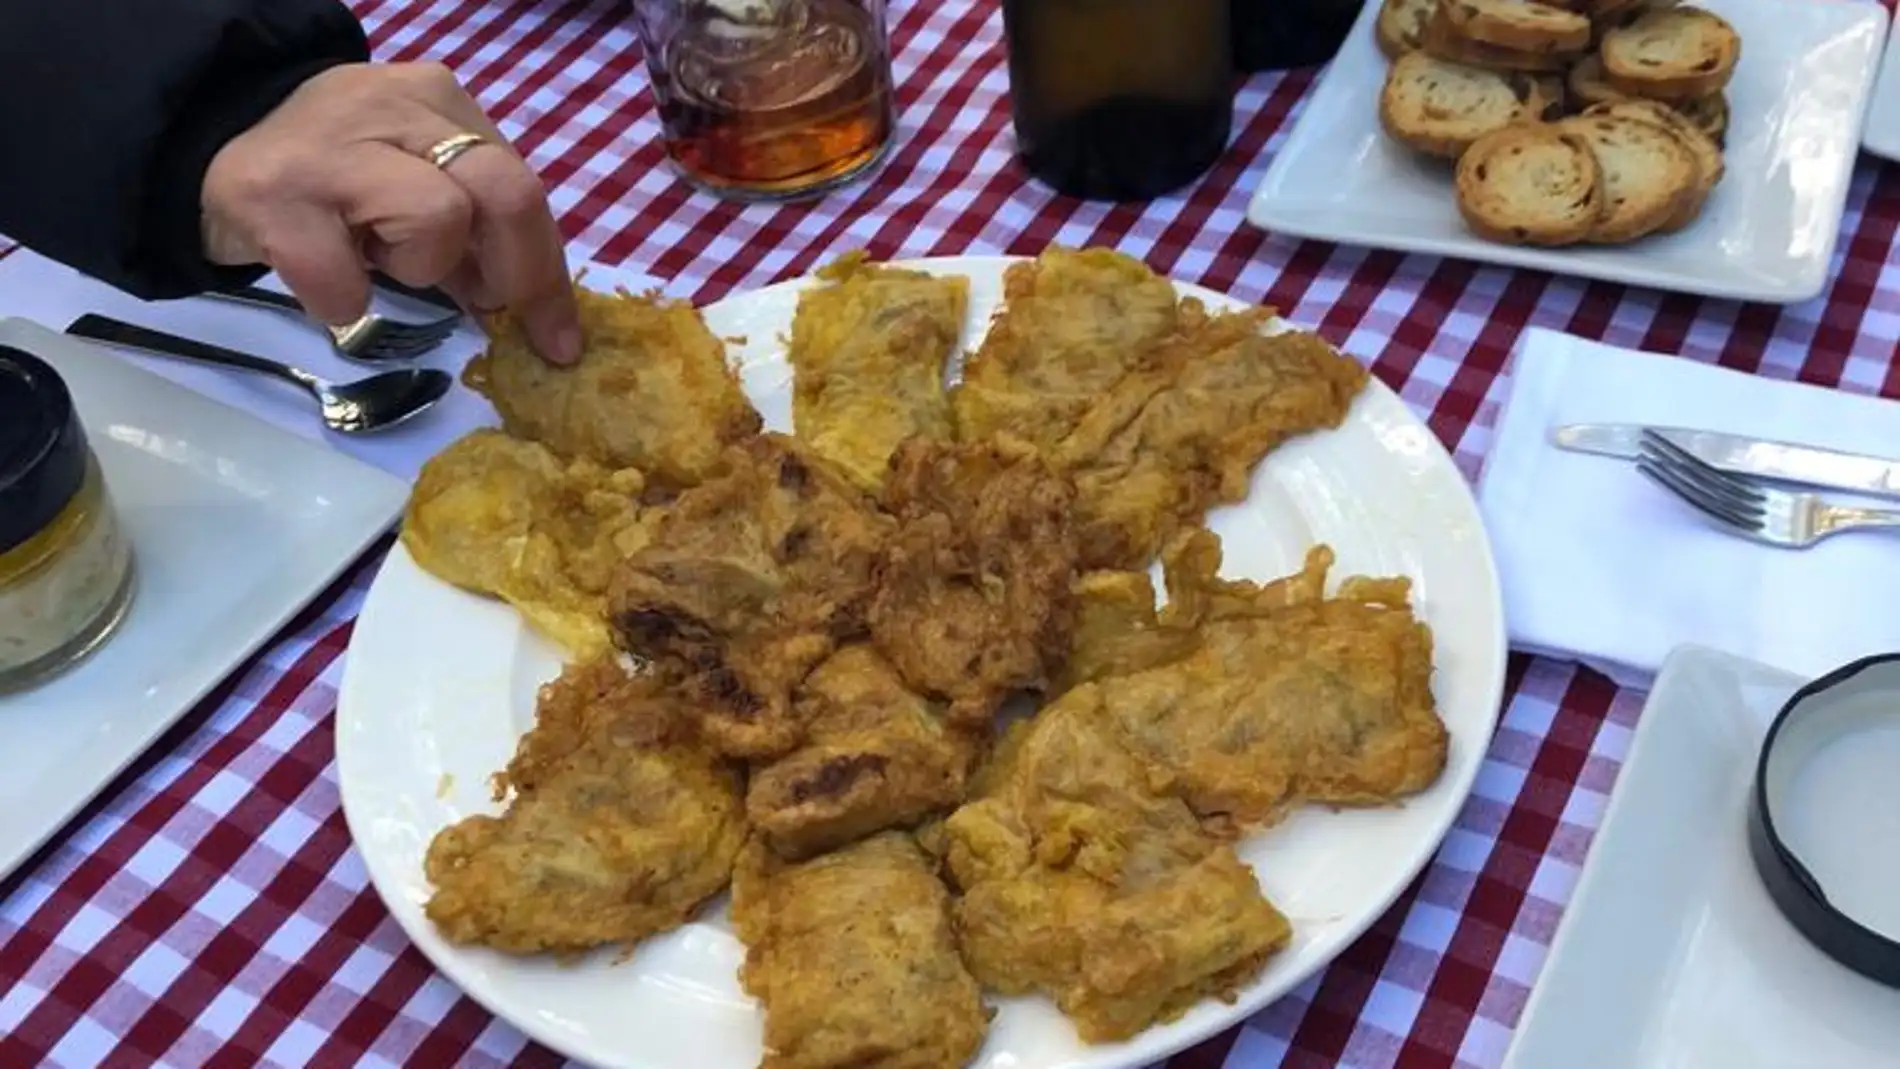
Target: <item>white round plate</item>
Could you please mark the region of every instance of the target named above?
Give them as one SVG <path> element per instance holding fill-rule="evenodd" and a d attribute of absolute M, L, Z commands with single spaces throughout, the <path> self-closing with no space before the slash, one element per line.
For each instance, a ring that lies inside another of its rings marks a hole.
<path fill-rule="evenodd" d="M 1085 1046 L 1051 1003 L 1039 998 L 1002 999 L 977 1069 L 1120 1069 L 1148 1064 L 1236 1023 L 1319 971 L 1384 912 L 1437 849 L 1470 789 L 1494 728 L 1502 692 L 1506 647 L 1497 574 L 1475 502 L 1443 447 L 1387 388 L 1373 380 L 1339 429 L 1302 438 L 1274 452 L 1259 468 L 1247 503 L 1217 511 L 1208 521 L 1225 542 L 1225 576 L 1267 579 L 1296 570 L 1309 544 L 1324 540 L 1338 551 L 1336 574 L 1409 575 L 1418 607 L 1436 634 L 1435 692 L 1451 738 L 1448 767 L 1435 787 L 1395 808 L 1334 812 L 1311 808 L 1239 845 L 1268 895 L 1293 921 L 1294 940 L 1232 1004 L 1206 1000 L 1178 1020 L 1117 1045 Z M 570 964 L 449 946 L 425 919 L 424 851 L 437 830 L 469 814 L 495 811 L 487 784 L 531 725 L 536 688 L 560 670 L 556 649 L 526 630 L 510 608 L 451 588 L 422 572 L 399 546 L 392 551 L 368 595 L 350 646 L 337 719 L 339 775 L 347 821 L 375 885 L 402 927 L 438 968 L 484 1006 L 549 1047 L 596 1065 L 629 1069 L 754 1069 L 760 1058 L 760 1014 L 735 977 L 744 953 L 717 901 L 693 924 L 643 944 L 625 961 L 609 950 Z M 732 339 L 747 391 L 772 429 L 790 430 L 791 373 L 782 349 L 803 279 L 711 304 L 704 315 L 715 334 Z M 906 266 L 967 276 L 971 283 L 971 347 L 1000 299 L 1007 257 L 925 259 Z M 1181 284 L 1214 309 L 1237 305 L 1225 295 Z"/>

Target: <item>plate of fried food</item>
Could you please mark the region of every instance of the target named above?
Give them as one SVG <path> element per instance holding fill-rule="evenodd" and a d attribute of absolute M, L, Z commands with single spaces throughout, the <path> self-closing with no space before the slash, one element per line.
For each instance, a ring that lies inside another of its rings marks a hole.
<path fill-rule="evenodd" d="M 374 884 L 415 944 L 471 996 L 549 1047 L 596 1065 L 640 1069 L 1038 1069 L 1142 1066 L 1241 1020 L 1320 969 L 1384 912 L 1434 853 L 1467 796 L 1496 722 L 1506 654 L 1497 574 L 1470 490 L 1432 433 L 1355 360 L 1260 308 L 1165 278 L 1115 250 L 1056 248 L 1036 258 L 964 257 L 880 264 L 852 255 L 818 273 L 698 308 L 650 295 L 583 293 L 586 354 L 573 370 L 541 365 L 504 318 L 464 376 L 501 417 L 429 461 L 354 630 L 339 706 L 338 758 L 345 814 Z"/>
<path fill-rule="evenodd" d="M 1290 235 L 1436 254 L 1721 297 L 1791 303 L 1817 296 L 1825 285 L 1889 16 L 1880 4 L 1842 0 L 1376 0 L 1368 3 L 1250 203 L 1249 218 L 1258 226 Z"/>

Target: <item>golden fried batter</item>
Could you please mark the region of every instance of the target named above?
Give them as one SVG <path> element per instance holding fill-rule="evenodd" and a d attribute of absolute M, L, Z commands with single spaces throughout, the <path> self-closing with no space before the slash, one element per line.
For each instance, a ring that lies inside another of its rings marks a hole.
<path fill-rule="evenodd" d="M 874 493 L 883 482 L 891 456 L 901 442 L 913 436 L 948 438 L 953 430 L 943 381 L 946 363 L 958 344 L 967 312 L 968 280 L 961 276 L 939 276 L 866 264 L 862 254 L 853 254 L 817 274 L 833 284 L 802 292 L 792 327 L 789 354 L 794 371 L 794 418 L 797 435 L 817 454 L 839 466 L 861 488 Z"/>
<path fill-rule="evenodd" d="M 945 726 L 940 710 L 905 687 L 892 668 L 868 645 L 846 646 L 814 670 L 799 690 L 794 711 L 811 739 L 805 746 L 755 771 L 748 786 L 747 813 L 752 824 L 781 856 L 798 858 L 833 849 L 884 828 L 908 826 L 963 801 L 968 773 L 981 745 L 980 737 Z"/>
<path fill-rule="evenodd" d="M 692 304 L 627 294 L 610 295 L 577 288 L 585 345 L 580 362 L 570 369 L 551 366 L 531 352 L 520 325 L 505 313 L 489 319 L 490 348 L 467 365 L 463 378 L 468 387 L 490 399 L 509 434 L 543 443 L 563 457 L 588 457 L 610 467 L 637 467 L 668 490 L 696 485 L 710 473 L 726 446 L 758 432 L 762 421 L 744 394 L 721 341 L 713 336 Z"/>
<path fill-rule="evenodd" d="M 734 874 L 732 917 L 749 952 L 741 973 L 742 986 L 764 1004 L 766 1052 L 760 1069 L 958 1069 L 974 1058 L 987 1033 L 989 1016 L 976 983 L 959 958 L 950 920 L 947 895 L 929 858 L 902 832 L 884 832 L 834 853 L 798 864 L 786 864 L 756 840 L 746 849 Z"/>
<path fill-rule="evenodd" d="M 564 463 L 542 446 L 490 430 L 476 430 L 427 461 L 407 504 L 401 531 L 402 542 L 421 568 L 454 585 L 508 601 L 533 628 L 565 647 L 576 658 L 590 658 L 612 650 L 606 623 L 606 589 L 619 562 L 647 542 L 649 515 L 638 506 L 646 482 L 638 470 L 608 471 L 586 458 Z"/>
<path fill-rule="evenodd" d="M 1190 627 L 1162 627 L 1157 619 L 1155 587 L 1147 571 L 1093 571 L 1080 575 L 1074 586 L 1077 622 L 1073 643 L 1052 692 L 1058 695 L 1081 683 L 1137 671 L 1178 660 L 1193 651 L 1197 639 Z"/>
<path fill-rule="evenodd" d="M 1221 556 L 1217 538 L 1198 530 L 1170 548 L 1168 555 L 1170 604 L 1157 625 L 1164 630 L 1192 629 L 1193 652 L 1161 667 L 1137 666 L 1127 675 L 1102 666 L 1090 669 L 1097 677 L 1112 676 L 1103 686 L 1105 713 L 1130 748 L 1160 773 L 1170 776 L 1189 805 L 1215 825 L 1271 823 L 1302 801 L 1338 804 L 1382 804 L 1424 789 L 1436 781 L 1446 762 L 1448 738 L 1431 693 L 1433 636 L 1409 607 L 1408 580 L 1349 578 L 1333 598 L 1324 596 L 1331 549 L 1313 548 L 1302 572 L 1264 585 L 1215 579 Z"/>
<path fill-rule="evenodd" d="M 869 616 L 872 639 L 909 685 L 928 696 L 949 700 L 954 722 L 984 725 L 1010 692 L 1044 687 L 1067 654 L 1072 629 L 1076 547 L 1071 516 L 1075 506 L 1072 483 L 1052 473 L 1030 447 L 1004 440 L 962 445 L 940 440 L 911 440 L 895 455 L 884 501 L 899 523 L 883 561 Z"/>
<path fill-rule="evenodd" d="M 1188 325 L 1161 347 L 1153 366 L 1126 376 L 1087 412 L 1054 454 L 1059 466 L 1074 474 L 1081 503 L 1080 534 L 1084 564 L 1096 568 L 1144 569 L 1179 528 L 1197 525 L 1211 505 L 1245 500 L 1253 469 L 1270 451 L 1294 436 L 1338 425 L 1369 377 L 1362 367 L 1314 335 L 1294 331 L 1266 337 L 1260 331 L 1272 312 L 1256 310 L 1215 316 L 1187 315 Z"/>
<path fill-rule="evenodd" d="M 724 888 L 745 835 L 738 775 L 692 740 L 687 712 L 649 677 L 630 678 L 609 661 L 573 667 L 541 693 L 536 728 L 525 737 L 504 781 L 518 793 L 502 816 L 472 816 L 437 833 L 425 859 L 425 872 L 436 888 L 424 911 L 452 943 L 481 945 L 513 953 L 576 952 L 607 944 L 630 944 L 688 921 L 701 904 Z"/>
<path fill-rule="evenodd" d="M 873 584 L 873 567 L 892 523 L 836 471 L 785 436 L 767 433 L 731 448 L 718 475 L 678 498 L 654 527 L 652 542 L 624 562 L 610 589 L 610 617 L 619 645 L 629 653 L 654 660 L 659 672 L 677 680 L 700 709 L 709 743 L 726 755 L 758 759 L 780 756 L 801 743 L 804 731 L 792 712 L 792 689 L 846 637 L 861 631 Z"/>
<path fill-rule="evenodd" d="M 961 382 L 951 393 L 959 436 L 966 441 L 984 441 L 1006 432 L 1045 450 L 1067 438 L 1086 410 L 1128 373 L 1148 365 L 1157 344 L 1173 332 L 1179 320 L 1174 286 L 1131 257 L 1107 248 L 1076 250 L 1052 246 L 1034 261 L 1014 264 L 1005 273 L 1005 300 L 978 351 L 969 359 Z"/>
<path fill-rule="evenodd" d="M 1103 689 L 1090 683 L 1073 690 L 1031 720 L 1013 724 L 994 761 L 979 777 L 978 796 L 951 815 L 944 828 L 950 870 L 963 893 L 955 908 L 960 943 L 971 970 L 985 986 L 1005 994 L 1048 993 L 1089 1042 L 1113 1042 L 1180 1015 L 1205 996 L 1231 999 L 1291 937 L 1290 924 L 1263 896 L 1251 871 L 1121 745 L 1102 717 Z"/>

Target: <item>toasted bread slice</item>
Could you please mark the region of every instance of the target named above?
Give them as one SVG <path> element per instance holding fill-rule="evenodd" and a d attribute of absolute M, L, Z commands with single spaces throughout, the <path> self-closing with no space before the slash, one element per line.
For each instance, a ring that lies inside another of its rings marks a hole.
<path fill-rule="evenodd" d="M 1463 36 L 1448 21 L 1441 6 L 1428 18 L 1420 39 L 1420 49 L 1432 56 L 1452 62 L 1492 70 L 1531 73 L 1557 73 L 1568 69 L 1572 56 L 1560 53 L 1537 53 L 1505 48 L 1476 41 Z"/>
<path fill-rule="evenodd" d="M 1618 244 L 1633 241 L 1659 230 L 1678 215 L 1684 198 L 1695 196 L 1699 171 L 1693 152 L 1669 129 L 1656 123 L 1623 116 L 1599 114 L 1566 119 L 1559 125 L 1583 141 L 1593 153 L 1601 171 L 1604 203 L 1602 213 L 1583 240 L 1598 244 Z"/>
<path fill-rule="evenodd" d="M 1587 6 L 1579 11 L 1593 21 L 1595 41 L 1599 42 L 1604 33 L 1627 23 L 1647 12 L 1677 6 L 1682 0 L 1586 0 Z"/>
<path fill-rule="evenodd" d="M 1419 49 L 1426 24 L 1435 8 L 1437 0 L 1383 0 L 1375 28 L 1375 36 L 1380 49 L 1390 60 Z"/>
<path fill-rule="evenodd" d="M 1595 228 L 1604 203 L 1600 168 L 1587 143 L 1561 123 L 1519 123 L 1499 129 L 1478 140 L 1459 160 L 1456 176 L 1456 204 L 1468 228 L 1487 240 L 1523 245 L 1556 246 L 1572 244 L 1585 238 Z"/>
<path fill-rule="evenodd" d="M 1720 147 L 1715 140 L 1679 111 L 1660 102 L 1636 100 L 1593 105 L 1583 113 L 1584 117 L 1603 115 L 1629 118 L 1654 123 L 1668 130 L 1690 151 L 1696 163 L 1696 182 L 1692 193 L 1681 198 L 1675 214 L 1659 228 L 1664 232 L 1673 232 L 1684 228 L 1698 216 L 1709 195 L 1725 175 L 1725 162 Z"/>
<path fill-rule="evenodd" d="M 1449 26 L 1460 36 L 1474 42 L 1530 53 L 1578 53 L 1588 46 L 1592 33 L 1591 21 L 1585 16 L 1553 6 L 1528 0 L 1440 0 L 1439 8 Z"/>
<path fill-rule="evenodd" d="M 1566 83 L 1570 99 L 1577 105 L 1587 106 L 1631 99 L 1630 95 L 1616 89 L 1604 80 L 1600 56 L 1594 53 L 1583 56 L 1571 67 L 1566 77 Z"/>
<path fill-rule="evenodd" d="M 1566 78 L 1567 99 L 1571 108 L 1587 108 L 1594 105 L 1646 99 L 1619 90 L 1604 80 L 1600 58 L 1593 54 L 1585 57 L 1572 66 Z M 1729 118 L 1729 107 L 1724 94 L 1716 93 L 1709 96 L 1668 103 L 1719 146 L 1724 144 Z"/>
<path fill-rule="evenodd" d="M 1381 94 L 1379 114 L 1382 126 L 1393 138 L 1420 152 L 1455 159 L 1483 135 L 1515 122 L 1554 117 L 1562 92 L 1553 78 L 1538 78 L 1520 73 L 1490 71 L 1444 61 L 1416 51 L 1394 61 Z"/>
<path fill-rule="evenodd" d="M 1710 96 L 1726 87 L 1741 54 L 1742 40 L 1730 24 L 1711 12 L 1690 6 L 1648 11 L 1604 34 L 1600 51 L 1605 80 L 1614 88 L 1634 96 L 1675 102 Z"/>
<path fill-rule="evenodd" d="M 1611 27 L 1651 6 L 1666 6 L 1675 0 L 1583 0 L 1583 6 L 1577 9 L 1598 24 L 1600 31 Z"/>
<path fill-rule="evenodd" d="M 1730 119 L 1730 109 L 1726 97 L 1720 92 L 1673 105 L 1693 124 L 1713 139 L 1718 146 L 1724 146 Z"/>

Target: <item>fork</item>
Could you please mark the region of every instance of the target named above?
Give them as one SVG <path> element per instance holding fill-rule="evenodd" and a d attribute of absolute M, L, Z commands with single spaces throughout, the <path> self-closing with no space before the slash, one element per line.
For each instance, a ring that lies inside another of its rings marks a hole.
<path fill-rule="evenodd" d="M 363 364 L 375 364 L 414 359 L 432 351 L 449 338 L 462 318 L 459 312 L 422 323 L 403 323 L 376 313 L 370 313 L 347 325 L 325 327 L 337 352 L 346 359 Z M 280 311 L 309 321 L 308 312 L 296 298 L 257 286 L 243 286 L 206 293 L 211 297 L 229 302 Z"/>
<path fill-rule="evenodd" d="M 1641 440 L 1642 457 L 1636 462 L 1639 470 L 1712 519 L 1756 541 L 1784 548 L 1806 548 L 1833 534 L 1860 529 L 1900 529 L 1900 511 L 1834 505 L 1814 493 L 1788 491 L 1765 486 L 1751 478 L 1714 467 L 1651 431 L 1645 431 Z"/>

